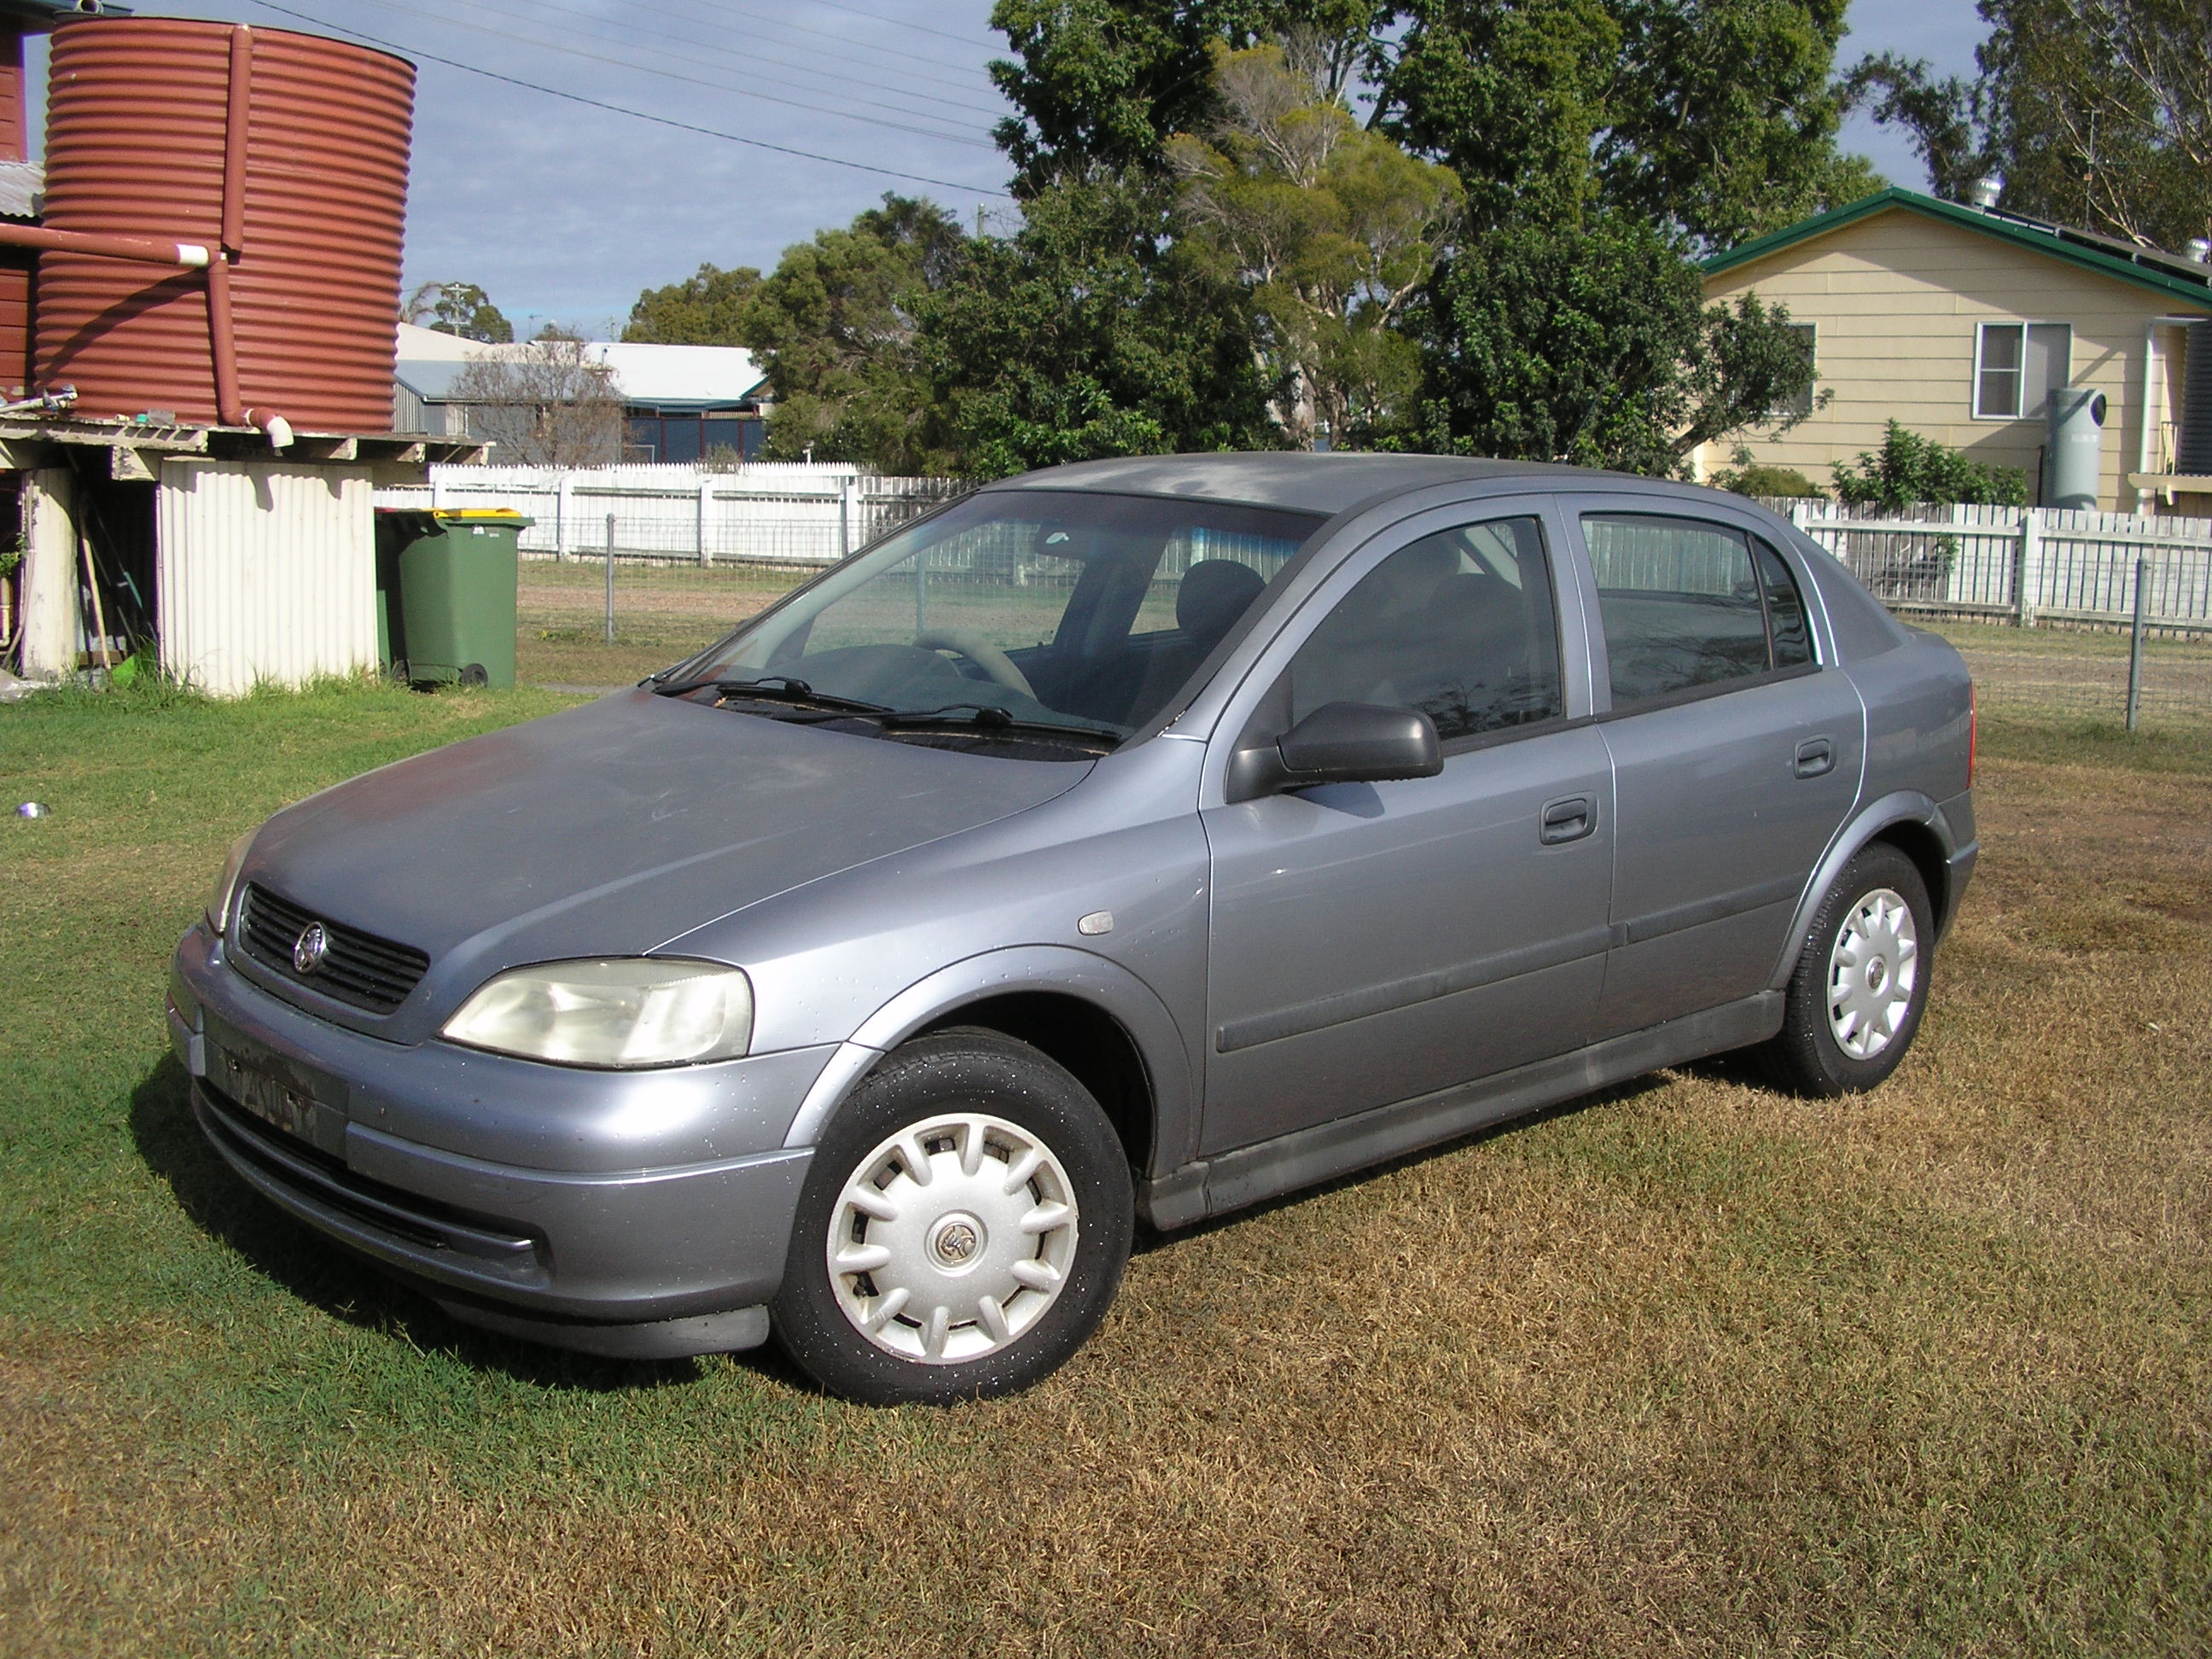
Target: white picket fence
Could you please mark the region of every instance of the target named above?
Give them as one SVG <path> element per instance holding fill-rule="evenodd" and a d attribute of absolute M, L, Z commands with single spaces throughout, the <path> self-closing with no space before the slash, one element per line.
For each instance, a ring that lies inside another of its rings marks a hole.
<path fill-rule="evenodd" d="M 518 466 L 433 465 L 427 485 L 380 489 L 374 498 L 379 507 L 510 508 L 534 520 L 520 541 L 522 553 L 560 559 L 605 555 L 611 529 L 618 557 L 671 562 L 769 563 L 817 566 L 836 562 L 881 533 L 959 494 L 964 486 L 949 479 L 875 476 L 847 465 L 763 463 L 720 471 L 682 465 L 624 465 L 586 469 Z"/>
<path fill-rule="evenodd" d="M 1977 506 L 1923 507 L 1897 514 L 1826 501 L 1774 498 L 1763 501 L 1845 563 L 1893 608 L 2009 622 L 2026 628 L 2046 622 L 2127 624 L 2136 612 L 2138 560 L 2147 562 L 2142 597 L 2145 624 L 2167 631 L 2212 631 L 2212 520 L 2052 509 Z"/>
<path fill-rule="evenodd" d="M 1820 500 L 1764 501 L 1844 562 L 1893 609 L 2037 625 L 2041 621 L 2126 625 L 2135 616 L 2138 560 L 2148 560 L 2142 605 L 2147 624 L 2163 630 L 2212 632 L 2212 520 L 2051 509 L 1957 505 L 1891 513 Z M 434 465 L 427 485 L 378 489 L 378 507 L 509 507 L 534 520 L 520 543 L 525 556 L 603 558 L 610 545 L 624 562 L 827 565 L 962 491 L 957 480 L 872 476 L 850 465 L 766 463 L 717 471 L 686 465 L 626 465 L 590 469 Z"/>

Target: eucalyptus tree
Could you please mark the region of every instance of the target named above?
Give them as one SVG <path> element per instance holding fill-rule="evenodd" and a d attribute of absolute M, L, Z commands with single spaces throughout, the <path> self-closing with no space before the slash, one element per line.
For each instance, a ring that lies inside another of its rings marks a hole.
<path fill-rule="evenodd" d="M 1389 418 L 1419 382 L 1419 351 L 1395 327 L 1406 306 L 1428 279 L 1442 246 L 1460 220 L 1458 183 L 1449 169 L 1411 155 L 1384 135 L 1362 128 L 1331 84 L 1329 63 L 1315 36 L 1301 33 L 1286 46 L 1269 42 L 1241 51 L 1212 47 L 1218 118 L 1206 137 L 1176 134 L 1165 149 L 1181 184 L 1182 217 L 1195 244 L 1252 294 L 1263 362 L 1286 388 L 1279 421 L 1289 442 L 1304 446 L 1323 429 L 1341 433 Z"/>

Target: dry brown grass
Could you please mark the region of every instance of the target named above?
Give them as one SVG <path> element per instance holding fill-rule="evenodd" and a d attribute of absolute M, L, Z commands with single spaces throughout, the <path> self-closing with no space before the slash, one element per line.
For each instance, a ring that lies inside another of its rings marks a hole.
<path fill-rule="evenodd" d="M 1159 1244 L 1138 1257 L 1107 1327 L 1067 1370 L 1028 1397 L 943 1412 L 864 1412 L 819 1399 L 770 1359 L 626 1368 L 554 1360 L 456 1330 L 204 1182 L 161 1080 L 140 1085 L 138 1140 L 48 1211 L 48 1226 L 174 1257 L 147 1283 L 0 1320 L 0 1647 L 18 1653 L 670 1654 L 2193 1654 L 2212 1646 L 2212 1188 L 2205 1080 L 2212 1054 L 2212 775 L 1999 758 L 1984 765 L 1983 872 L 1937 969 L 1935 1012 L 1906 1068 L 1875 1097 L 1833 1105 L 1786 1102 L 1712 1067 L 1662 1076 L 1452 1151 Z"/>
<path fill-rule="evenodd" d="M 815 572 L 804 567 L 722 565 L 706 569 L 674 562 L 618 562 L 616 574 L 616 642 L 605 643 L 605 565 L 580 557 L 570 564 L 532 559 L 521 564 L 518 592 L 518 677 L 524 684 L 610 687 L 632 684 L 708 645 Z"/>

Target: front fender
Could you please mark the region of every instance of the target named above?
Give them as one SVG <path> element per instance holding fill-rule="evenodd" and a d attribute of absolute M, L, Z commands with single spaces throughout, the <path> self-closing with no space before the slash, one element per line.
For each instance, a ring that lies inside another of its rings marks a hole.
<path fill-rule="evenodd" d="M 1155 1162 L 1179 1163 L 1194 1138 L 1196 1096 L 1189 1053 L 1168 1008 L 1152 989 L 1128 969 L 1097 954 L 1063 945 L 1034 945 L 986 951 L 938 969 L 889 1000 L 842 1042 L 808 1091 L 788 1129 L 783 1144 L 789 1149 L 816 1145 L 837 1109 L 882 1055 L 915 1033 L 966 1006 L 998 995 L 1031 991 L 1068 995 L 1091 1004 L 1116 1021 L 1132 1040 L 1146 1067 L 1153 1104 Z"/>
<path fill-rule="evenodd" d="M 1784 951 L 1769 981 L 1769 989 L 1785 989 L 1795 970 L 1820 903 L 1852 858 L 1886 830 L 1899 823 L 1912 823 L 1934 835 L 1953 871 L 1952 890 L 1936 921 L 1939 937 L 1957 909 L 1958 891 L 1976 849 L 1972 842 L 1962 844 L 1941 805 L 1921 791 L 1898 791 L 1880 798 L 1859 810 L 1833 840 L 1801 897 Z"/>

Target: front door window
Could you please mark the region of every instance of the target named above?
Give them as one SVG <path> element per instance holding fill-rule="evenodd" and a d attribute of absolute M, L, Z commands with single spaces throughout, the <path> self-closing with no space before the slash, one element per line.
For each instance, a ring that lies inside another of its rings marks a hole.
<path fill-rule="evenodd" d="M 1437 532 L 1415 541 L 1380 563 L 1337 605 L 1302 647 L 1290 670 L 1290 714 L 1293 722 L 1327 702 L 1343 701 L 1407 706 L 1430 714 L 1443 743 L 1555 718 L 1563 712 L 1557 627 L 1540 524 L 1532 516 Z"/>

